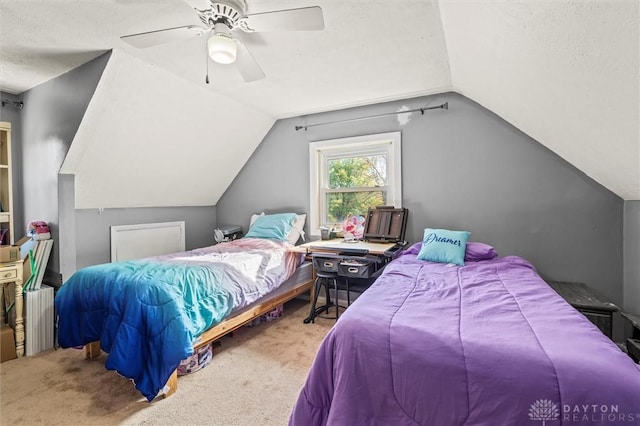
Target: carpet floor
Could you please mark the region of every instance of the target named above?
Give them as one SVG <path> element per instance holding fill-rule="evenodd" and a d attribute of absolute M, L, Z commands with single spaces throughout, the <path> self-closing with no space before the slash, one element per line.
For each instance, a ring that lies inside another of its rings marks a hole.
<path fill-rule="evenodd" d="M 317 319 L 315 324 L 303 324 L 302 320 L 308 313 L 308 302 L 294 300 L 285 304 L 283 316 L 279 319 L 252 327 L 243 327 L 232 336 L 224 337 L 214 349 L 214 356 L 210 364 L 201 370 L 179 378 L 177 392 L 168 398 L 157 398 L 151 404 L 136 391 L 130 381 L 104 368 L 105 353 L 95 360 L 84 360 L 84 351 L 75 349 L 58 349 L 0 364 L 0 424 L 5 425 L 286 425 L 292 408 L 303 385 L 316 352 L 322 340 L 335 321 L 326 319 Z"/>

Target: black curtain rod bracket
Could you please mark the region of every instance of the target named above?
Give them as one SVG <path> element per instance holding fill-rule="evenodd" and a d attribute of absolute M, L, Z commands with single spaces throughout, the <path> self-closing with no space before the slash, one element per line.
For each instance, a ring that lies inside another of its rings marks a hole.
<path fill-rule="evenodd" d="M 437 106 L 424 107 L 403 111 L 392 112 L 372 115 L 354 118 L 311 124 L 307 125 L 295 126 L 295 130 L 298 131 L 303 129 L 306 131 L 309 127 L 313 127 L 332 124 L 361 120 L 375 118 L 384 116 L 404 114 L 414 112 L 421 112 L 421 115 L 424 115 L 425 111 L 439 109 L 443 109 L 448 110 L 448 102 L 447 102 Z"/>
<path fill-rule="evenodd" d="M 15 101 L 6 99 L 2 99 L 0 102 L 2 106 L 2 107 L 11 106 L 18 109 L 22 109 L 24 107 L 24 103 L 21 101 Z"/>

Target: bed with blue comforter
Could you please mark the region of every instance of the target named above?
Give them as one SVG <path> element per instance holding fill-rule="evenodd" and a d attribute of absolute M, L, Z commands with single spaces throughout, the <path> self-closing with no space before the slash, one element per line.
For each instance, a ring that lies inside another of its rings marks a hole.
<path fill-rule="evenodd" d="M 108 354 L 105 367 L 133 380 L 137 389 L 150 401 L 157 395 L 181 361 L 191 355 L 198 336 L 234 312 L 243 308 L 274 290 L 293 274 L 302 261 L 301 254 L 290 251 L 290 243 L 254 238 L 245 238 L 225 243 L 186 252 L 135 260 L 93 266 L 82 269 L 73 274 L 56 294 L 55 305 L 58 316 L 58 343 L 64 348 L 81 346 L 99 340 L 101 349 Z"/>

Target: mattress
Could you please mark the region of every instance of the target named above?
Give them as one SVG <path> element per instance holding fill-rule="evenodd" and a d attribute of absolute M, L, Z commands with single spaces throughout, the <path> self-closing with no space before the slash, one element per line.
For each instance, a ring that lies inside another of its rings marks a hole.
<path fill-rule="evenodd" d="M 282 295 L 302 285 L 311 281 L 313 276 L 313 267 L 311 261 L 304 261 L 295 271 L 291 276 L 273 291 L 245 307 L 232 310 L 228 317 L 239 315 L 269 300 Z"/>

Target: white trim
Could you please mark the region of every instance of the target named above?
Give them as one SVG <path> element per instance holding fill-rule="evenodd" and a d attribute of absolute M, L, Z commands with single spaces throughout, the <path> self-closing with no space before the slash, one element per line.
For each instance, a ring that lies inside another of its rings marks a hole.
<path fill-rule="evenodd" d="M 402 207 L 401 150 L 401 132 L 388 132 L 390 133 L 375 134 L 312 142 L 309 146 L 310 181 L 310 204 L 309 225 L 310 235 L 319 236 L 320 199 L 319 184 L 320 179 L 322 152 L 330 151 L 338 153 L 354 149 L 365 149 L 369 146 L 387 142 L 391 143 L 392 149 L 388 151 L 389 155 L 387 167 L 387 173 L 390 181 L 388 192 L 392 198 L 387 203 L 398 208 Z"/>
<path fill-rule="evenodd" d="M 185 251 L 185 221 L 178 221 L 176 222 L 152 223 L 145 224 L 110 226 L 111 238 L 111 262 L 123 261 L 172 253 Z"/>

